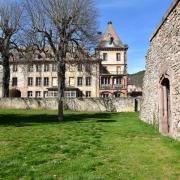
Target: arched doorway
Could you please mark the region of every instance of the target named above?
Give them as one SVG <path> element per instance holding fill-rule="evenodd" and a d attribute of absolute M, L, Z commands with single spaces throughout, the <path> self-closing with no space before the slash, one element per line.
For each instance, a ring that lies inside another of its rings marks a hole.
<path fill-rule="evenodd" d="M 10 89 L 9 92 L 9 97 L 16 98 L 20 98 L 21 96 L 21 91 L 17 89 Z"/>
<path fill-rule="evenodd" d="M 161 87 L 160 92 L 160 129 L 161 133 L 165 134 L 169 134 L 170 132 L 170 123 L 171 125 L 170 121 L 171 117 L 170 100 L 170 82 L 168 78 L 164 77 L 163 77 L 160 82 Z"/>

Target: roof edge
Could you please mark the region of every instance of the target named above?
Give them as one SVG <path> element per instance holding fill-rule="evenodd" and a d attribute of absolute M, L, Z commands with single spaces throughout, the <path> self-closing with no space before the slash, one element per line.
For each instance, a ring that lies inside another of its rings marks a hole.
<path fill-rule="evenodd" d="M 170 6 L 163 17 L 162 18 L 162 19 L 160 23 L 157 27 L 155 31 L 154 30 L 154 34 L 153 32 L 150 38 L 150 43 L 159 31 L 163 24 L 164 24 L 168 17 L 177 5 L 180 1 L 180 0 L 174 0 L 171 4 Z"/>

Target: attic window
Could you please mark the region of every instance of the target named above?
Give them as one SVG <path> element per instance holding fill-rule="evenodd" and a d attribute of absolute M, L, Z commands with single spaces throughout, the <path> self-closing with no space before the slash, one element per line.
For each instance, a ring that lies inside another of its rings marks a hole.
<path fill-rule="evenodd" d="M 114 38 L 112 36 L 110 39 L 110 44 L 112 44 L 114 40 Z"/>
<path fill-rule="evenodd" d="M 39 59 L 43 58 L 42 57 L 39 53 L 38 58 Z"/>

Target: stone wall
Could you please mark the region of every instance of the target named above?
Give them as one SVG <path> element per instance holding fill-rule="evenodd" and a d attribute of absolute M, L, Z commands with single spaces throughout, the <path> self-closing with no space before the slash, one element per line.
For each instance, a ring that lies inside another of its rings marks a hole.
<path fill-rule="evenodd" d="M 67 109 L 75 111 L 98 112 L 102 112 L 106 111 L 113 112 L 134 112 L 135 110 L 135 98 L 105 98 L 107 99 L 101 98 L 75 98 L 73 99 L 65 99 L 64 101 L 64 105 L 65 109 Z M 37 99 L 17 98 L 0 98 L 0 108 L 5 109 L 3 108 L 28 109 L 57 109 L 58 105 L 57 103 L 57 99 L 46 99 L 48 98 L 41 99 Z M 141 98 L 136 98 L 136 101 L 138 101 L 138 105 L 136 109 L 140 110 L 139 109 L 141 100 Z"/>
<path fill-rule="evenodd" d="M 165 15 L 160 25 L 155 32 L 152 37 L 150 42 L 150 46 L 147 54 L 146 63 L 146 70 L 144 79 L 143 92 L 143 97 L 140 116 L 142 120 L 155 125 L 155 126 L 160 128 L 160 80 L 162 76 L 167 76 L 170 82 L 170 107 L 171 111 L 170 128 L 170 135 L 176 138 L 180 138 L 180 129 L 177 128 L 180 124 L 180 0 L 175 0 Z"/>

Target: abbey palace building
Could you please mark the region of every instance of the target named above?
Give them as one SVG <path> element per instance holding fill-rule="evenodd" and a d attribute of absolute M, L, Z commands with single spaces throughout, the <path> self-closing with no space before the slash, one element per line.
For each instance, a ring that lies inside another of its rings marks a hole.
<path fill-rule="evenodd" d="M 98 45 L 95 50 L 95 54 L 94 58 L 82 61 L 80 63 L 74 64 L 70 62 L 66 64 L 66 75 L 65 73 L 66 80 L 65 97 L 69 98 L 82 97 L 127 97 L 127 58 L 126 54 L 128 46 L 123 44 L 112 26 L 112 22 L 108 22 L 106 30 L 104 34 L 98 33 L 99 40 Z M 11 72 L 10 83 L 10 91 L 16 91 L 15 96 L 26 98 L 38 98 L 57 97 L 58 93 L 57 84 L 57 67 L 56 63 L 52 59 L 53 56 L 38 52 L 33 55 L 33 58 L 29 61 L 22 60 L 20 57 L 15 61 L 10 61 L 10 68 Z M 0 86 L 2 85 L 2 67 L 0 67 Z M 2 91 L 0 87 L 0 97 Z"/>

